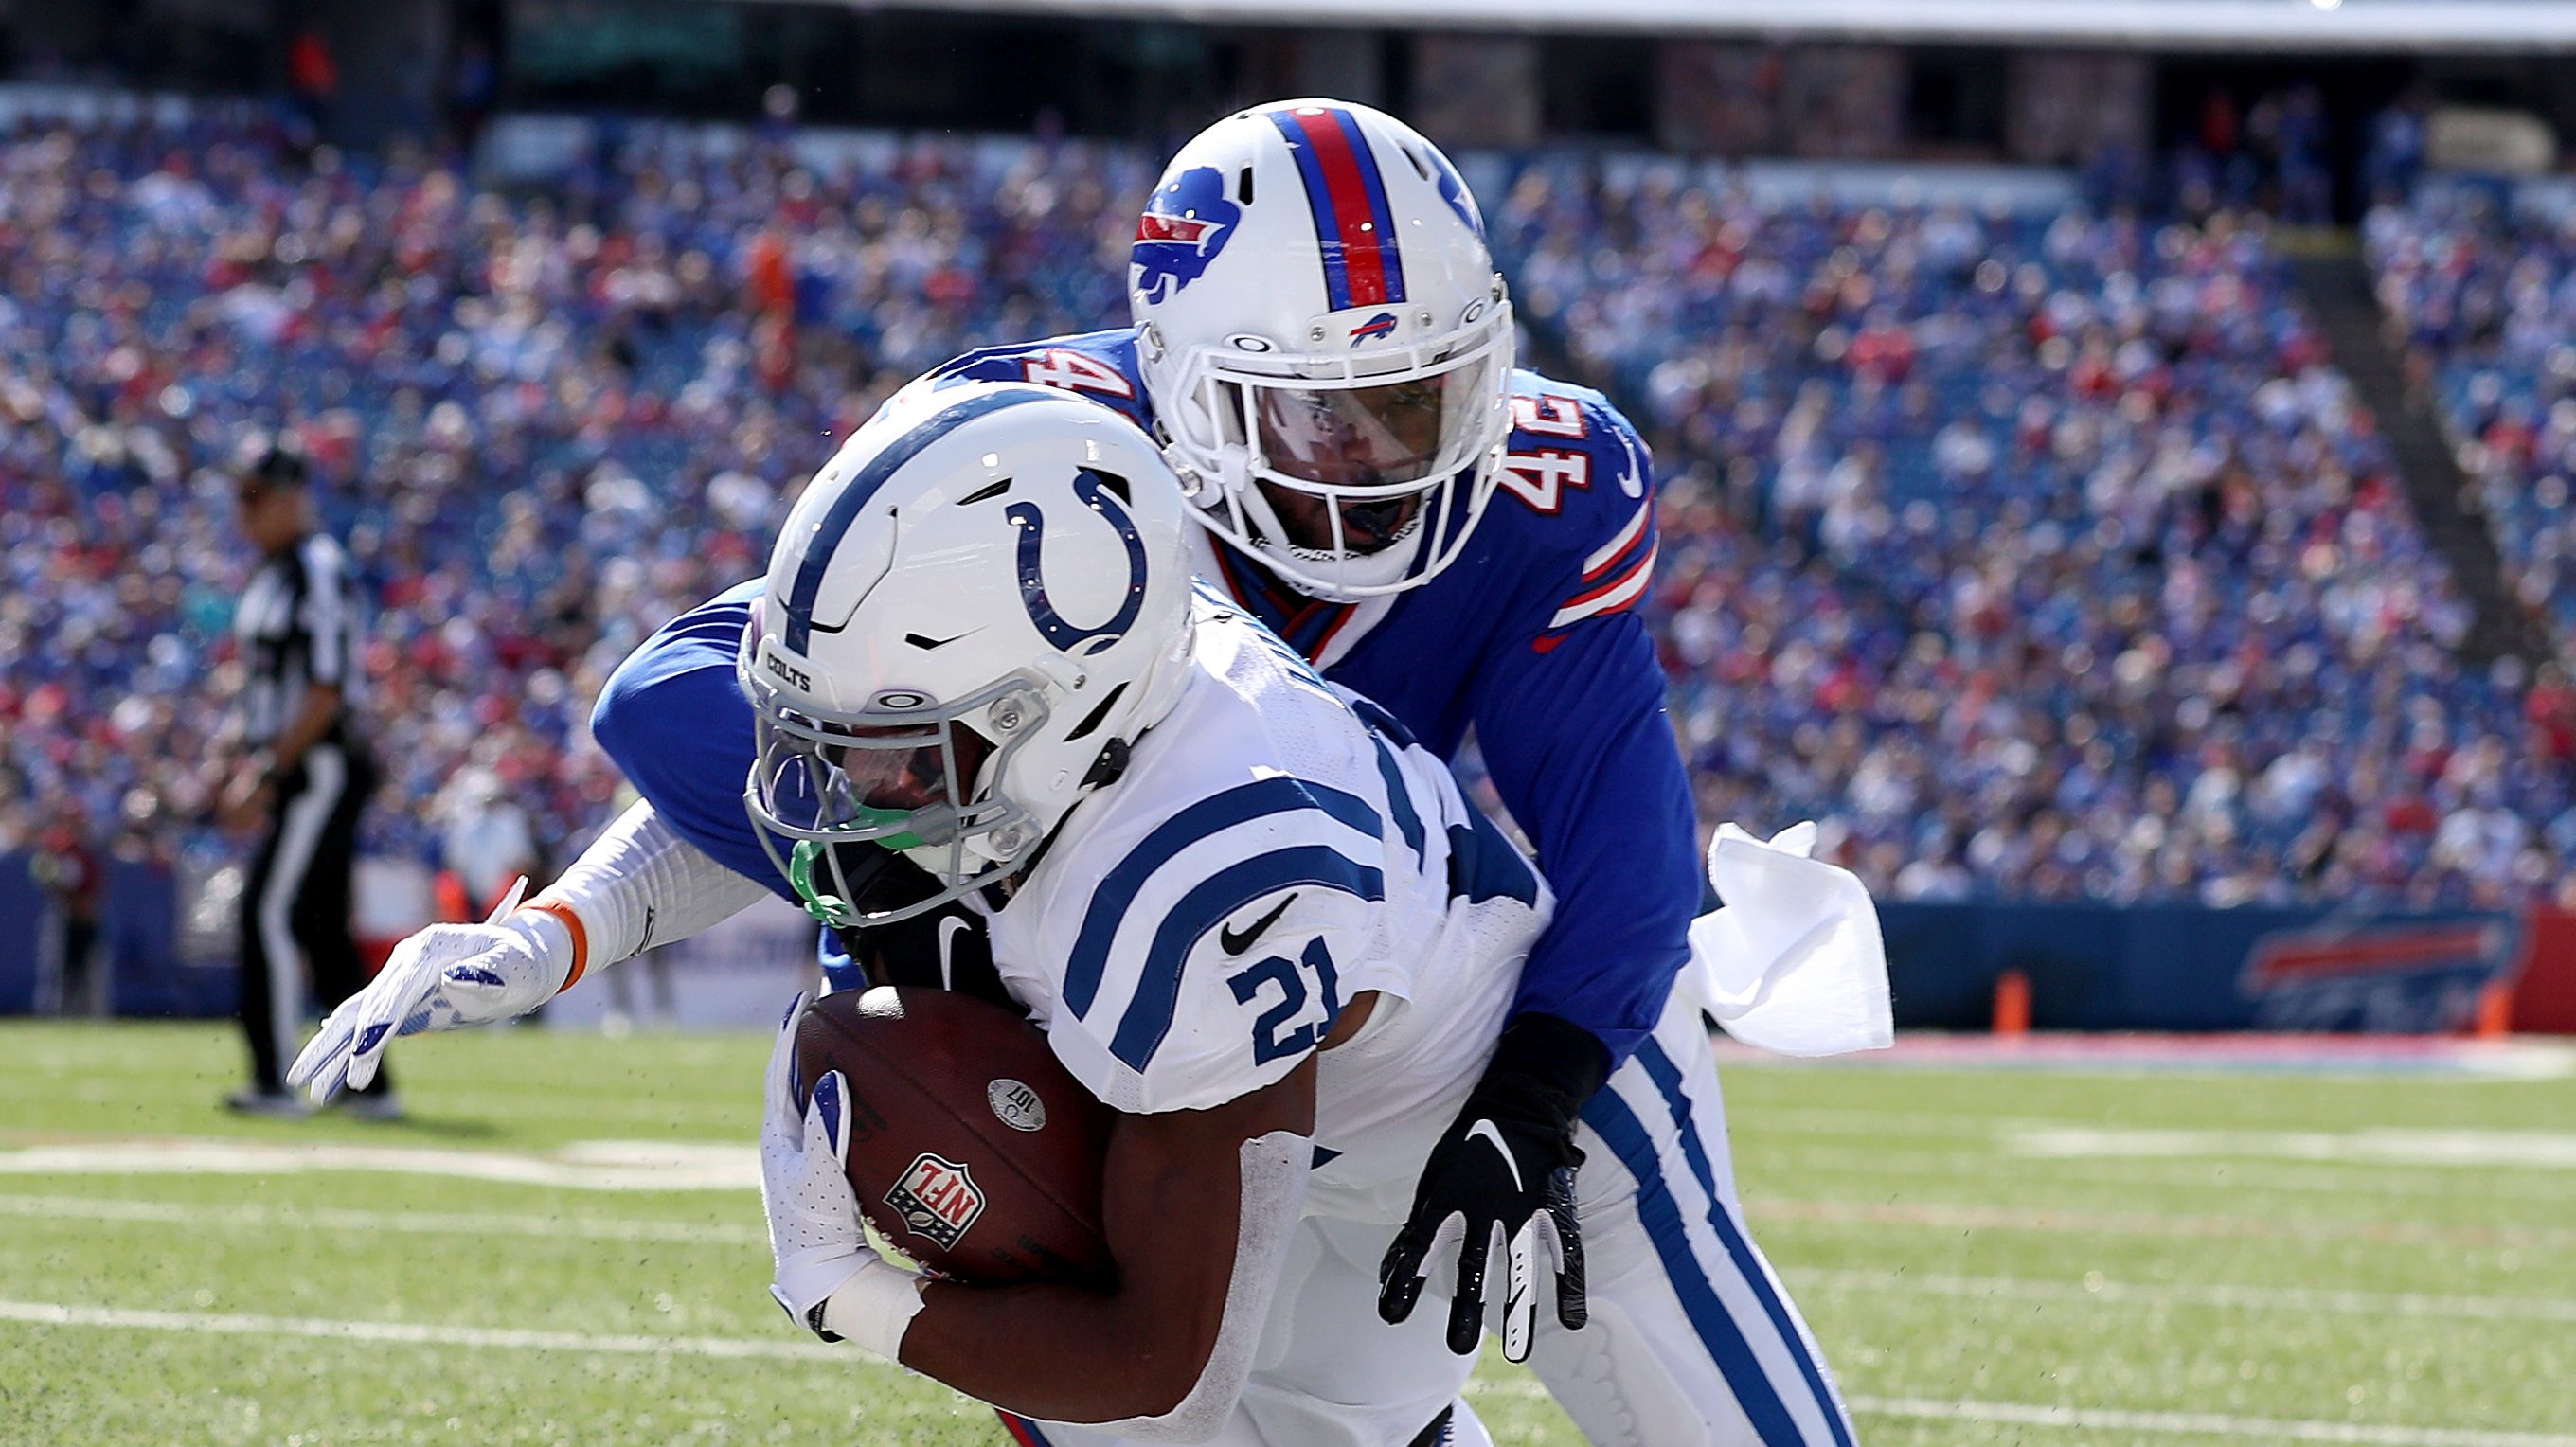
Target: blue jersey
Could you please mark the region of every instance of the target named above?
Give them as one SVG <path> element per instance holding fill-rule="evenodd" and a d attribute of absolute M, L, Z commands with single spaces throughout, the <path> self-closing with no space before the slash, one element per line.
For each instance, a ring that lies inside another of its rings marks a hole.
<path fill-rule="evenodd" d="M 1425 585 L 1391 596 L 1342 605 L 1297 595 L 1206 535 L 1202 570 L 1338 683 L 1371 698 L 1434 754 L 1452 759 L 1472 729 L 1500 800 L 1528 836 L 1559 903 L 1553 923 L 1528 957 L 1514 1011 L 1555 1014 L 1598 1035 L 1616 1067 L 1652 1029 L 1688 952 L 1687 929 L 1703 898 L 1691 797 L 1665 707 L 1665 681 L 1650 637 L 1634 610 L 1649 586 L 1657 546 L 1649 453 L 1630 423 L 1597 392 L 1522 371 L 1513 375 L 1513 430 L 1500 486 L 1460 557 Z M 733 660 L 758 584 L 735 588 L 663 628 L 612 676 L 594 714 L 595 735 L 646 798 L 710 855 L 794 898 L 758 843 L 739 799 L 753 749 L 750 709 L 734 686 Z M 1034 381 L 1073 390 L 1153 428 L 1130 328 L 966 353 L 914 385 L 971 380 Z"/>

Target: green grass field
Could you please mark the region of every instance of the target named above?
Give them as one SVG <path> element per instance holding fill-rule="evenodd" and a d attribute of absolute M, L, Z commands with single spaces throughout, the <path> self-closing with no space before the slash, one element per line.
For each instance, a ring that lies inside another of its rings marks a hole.
<path fill-rule="evenodd" d="M 991 1415 L 933 1384 L 865 1363 L 793 1331 L 769 1301 L 757 1197 L 743 1187 L 765 1040 L 744 1036 L 602 1038 L 525 1030 L 408 1041 L 395 1052 L 414 1122 L 242 1122 L 214 1106 L 238 1069 L 235 1038 L 210 1026 L 69 1027 L 0 1025 L 0 1444 L 675 1443 L 1000 1444 Z M 1872 1444 L 2338 1442 L 2424 1447 L 2576 1447 L 2576 1080 L 1824 1069 L 1728 1065 L 1738 1169 L 1755 1229 L 1816 1329 Z M 1576 1441 L 1530 1378 L 1494 1359 L 1478 1379 L 1476 1405 L 1504 1443 Z"/>

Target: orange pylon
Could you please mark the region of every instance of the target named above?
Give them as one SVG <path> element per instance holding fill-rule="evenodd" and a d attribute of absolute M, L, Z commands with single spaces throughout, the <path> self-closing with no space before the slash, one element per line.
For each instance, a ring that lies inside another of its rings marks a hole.
<path fill-rule="evenodd" d="M 2501 980 L 2489 982 L 2480 988 L 2476 1003 L 2472 1033 L 2480 1039 L 2499 1039 L 2511 1034 L 2512 995 L 2510 986 Z"/>
<path fill-rule="evenodd" d="M 1993 1032 L 1998 1035 L 2017 1036 L 2028 1033 L 2031 1023 L 2031 1000 L 2029 979 L 2021 970 L 2005 970 L 1996 980 L 1993 1005 Z"/>

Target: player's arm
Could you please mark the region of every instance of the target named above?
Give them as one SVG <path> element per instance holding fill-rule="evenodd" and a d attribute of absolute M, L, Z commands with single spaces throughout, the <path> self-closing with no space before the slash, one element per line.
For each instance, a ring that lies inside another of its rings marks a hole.
<path fill-rule="evenodd" d="M 734 673 L 739 646 L 760 595 L 761 582 L 754 579 L 714 596 L 658 630 L 613 672 L 592 712 L 592 737 L 673 832 L 707 857 L 795 904 L 798 896 L 765 851 L 742 803 L 745 783 L 757 751 L 753 711 Z"/>
<path fill-rule="evenodd" d="M 403 940 L 370 984 L 335 1009 L 289 1070 L 288 1081 L 320 1100 L 373 1080 L 389 1042 L 403 1036 L 490 1023 L 527 1014 L 594 971 L 660 944 L 689 937 L 749 907 L 762 896 L 761 886 L 714 861 L 677 834 L 649 803 L 638 802 L 609 826 L 556 881 L 522 906 L 515 888 L 491 918 L 480 924 L 433 924 Z"/>
<path fill-rule="evenodd" d="M 1525 962 L 1512 1013 L 1487 1071 L 1426 1164 L 1410 1216 L 1385 1261 L 1381 1313 L 1393 1322 L 1409 1315 L 1441 1226 L 1455 1218 L 1465 1228 L 1450 1324 L 1451 1347 L 1469 1353 L 1480 1337 L 1489 1242 L 1506 1241 L 1521 1282 L 1552 1231 L 1559 1260 L 1553 1309 L 1568 1328 L 1585 1320 L 1578 1231 L 1571 1208 L 1577 1112 L 1654 1027 L 1688 952 L 1688 927 L 1703 896 L 1690 792 L 1666 711 L 1665 680 L 1650 638 L 1633 609 L 1650 580 L 1656 544 L 1650 487 L 1629 502 L 1612 479 L 1629 466 L 1649 477 L 1645 448 L 1615 413 L 1586 406 L 1588 424 L 1600 441 L 1589 503 L 1609 516 L 1582 545 L 1587 552 L 1493 635 L 1471 690 L 1471 715 L 1491 778 L 1514 819 L 1528 832 L 1557 901 L 1555 916 Z M 1525 1357 L 1536 1303 L 1534 1287 L 1505 1301 L 1505 1354 Z M 1577 526 L 1571 515 L 1543 525 Z"/>
<path fill-rule="evenodd" d="M 772 1056 L 763 1147 L 764 1190 L 776 1269 L 773 1294 L 788 1312 L 829 1340 L 846 1341 L 1008 1410 L 1042 1419 L 1106 1425 L 1130 1440 L 1197 1442 L 1211 1436 L 1231 1413 L 1251 1368 L 1253 1351 L 1303 1203 L 1315 1106 L 1315 1069 L 1311 1051 L 1273 1082 L 1213 1106 L 1116 1116 L 1103 1168 L 1103 1231 L 1117 1267 L 1116 1286 L 1105 1291 L 1055 1284 L 978 1287 L 920 1278 L 872 1254 L 861 1231 L 859 1205 L 846 1177 L 847 1115 L 839 1072 L 826 1072 L 801 1107 L 792 1094 L 794 1031 L 804 1001 L 798 997 Z"/>
<path fill-rule="evenodd" d="M 1514 1019 L 1542 1016 L 1574 1026 L 1597 1044 L 1602 1078 L 1632 1053 L 1659 1019 L 1673 981 L 1688 957 L 1687 932 L 1704 894 L 1690 792 L 1665 704 L 1663 675 L 1642 623 L 1626 614 L 1574 632 L 1548 654 L 1499 661 L 1479 687 L 1478 741 L 1499 797 L 1529 836 L 1556 899 L 1556 914 L 1529 957 L 1515 998 Z"/>
<path fill-rule="evenodd" d="M 1054 386 L 1106 405 L 1151 430 L 1136 358 L 1134 329 L 1118 329 L 982 348 L 955 356 L 905 385 L 881 407 L 879 415 L 894 408 L 917 405 L 939 389 L 968 382 L 1018 382 Z"/>
<path fill-rule="evenodd" d="M 1101 1424 L 1128 1440 L 1200 1441 L 1233 1412 L 1301 1210 L 1313 1153 L 1316 1053 L 1367 1016 L 1373 996 L 1339 997 L 1340 966 L 1369 948 L 1379 881 L 1370 844 L 1349 827 L 1317 812 L 1267 816 L 1289 847 L 1238 860 L 1208 882 L 1223 888 L 1159 922 L 1151 934 L 1182 947 L 1109 958 L 1096 978 L 1078 940 L 1065 967 L 1066 991 L 1047 1031 L 1058 1060 L 1098 1098 L 1120 1106 L 1104 1162 L 1102 1230 L 1119 1276 L 1110 1291 L 1051 1284 L 988 1288 L 936 1283 L 908 1296 L 860 1256 L 856 1202 L 838 1169 L 806 1172 L 807 1188 L 770 1166 L 773 1243 L 839 1234 L 822 1270 L 808 1252 L 778 1251 L 779 1297 L 793 1315 L 999 1406 L 1041 1419 Z M 824 1112 L 808 1111 L 803 1134 L 843 1150 Z M 795 1126 L 795 1106 L 773 1094 L 771 1117 Z M 821 1208 L 782 1213 L 779 1202 L 824 1197 Z"/>
<path fill-rule="evenodd" d="M 740 800 L 755 751 L 752 714 L 733 678 L 734 656 L 760 585 L 755 580 L 718 595 L 660 629 L 616 670 L 593 713 L 593 734 L 645 800 L 611 825 L 561 878 L 522 908 L 513 899 L 484 924 L 435 924 L 404 941 L 369 986 L 336 1009 L 290 1070 L 289 1081 L 321 1098 L 372 1079 L 386 1044 L 403 1035 L 488 1023 L 525 1014 L 594 970 L 697 932 L 751 905 L 764 889 L 795 898 L 759 845 Z"/>
<path fill-rule="evenodd" d="M 1556 898 L 1556 914 L 1524 968 L 1513 1010 L 1569 1022 L 1600 1042 L 1605 1073 L 1627 1059 L 1659 1019 L 1673 980 L 1688 958 L 1687 931 L 1704 897 L 1692 798 L 1667 707 L 1667 680 L 1638 608 L 1650 584 L 1657 550 L 1650 456 L 1626 419 L 1604 405 L 1582 408 L 1595 446 L 1584 557 L 1531 597 L 1515 623 L 1494 633 L 1471 688 L 1471 716 L 1490 776 L 1503 803 L 1530 838 Z M 1614 480 L 1631 469 L 1646 484 L 1632 500 Z M 1578 526 L 1572 505 L 1548 526 Z M 1498 498 L 1495 507 L 1519 506 L 1517 498 Z"/>
<path fill-rule="evenodd" d="M 1042 1284 L 987 1289 L 934 1282 L 924 1291 L 922 1309 L 901 1340 L 900 1361 L 971 1396 L 1028 1416 L 1075 1423 L 1118 1423 L 1121 1434 L 1146 1440 L 1200 1441 L 1227 1418 L 1248 1374 L 1261 1321 L 1303 1202 L 1314 1118 L 1315 1069 L 1311 1055 L 1285 1079 L 1215 1108 L 1117 1116 L 1104 1168 L 1103 1229 L 1119 1272 L 1117 1288 L 1106 1293 Z"/>

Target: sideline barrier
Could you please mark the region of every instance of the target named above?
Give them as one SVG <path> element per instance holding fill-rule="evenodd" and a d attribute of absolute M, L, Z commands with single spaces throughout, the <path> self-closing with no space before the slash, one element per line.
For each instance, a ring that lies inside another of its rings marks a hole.
<path fill-rule="evenodd" d="M 2576 914 L 2539 908 L 2517 916 L 2473 913 L 2339 914 L 2315 909 L 1892 902 L 1880 905 L 1898 1027 L 1985 1032 L 1994 1025 L 1998 981 L 2017 972 L 2026 984 L 2028 1028 L 2042 1030 L 2452 1032 L 2478 1026 L 2480 994 L 2492 983 L 2509 989 L 2511 1030 L 2576 1034 Z M 227 961 L 184 961 L 178 927 L 179 886 L 159 868 L 116 860 L 109 865 L 104 921 L 119 1014 L 211 1016 L 230 1013 L 237 981 Z M 732 1023 L 722 1000 L 759 975 L 762 996 L 811 962 L 811 924 L 783 905 L 665 957 L 683 1024 Z M 0 1015 L 31 1009 L 44 936 L 44 897 L 29 880 L 25 854 L 0 854 Z"/>
<path fill-rule="evenodd" d="M 229 961 L 201 964 L 184 961 L 179 945 L 179 888 L 171 872 L 157 865 L 113 858 L 104 862 L 98 948 L 109 982 L 111 1011 L 118 1016 L 218 1016 L 232 1013 L 238 984 Z M 49 902 L 30 877 L 27 853 L 0 853 L 0 1015 L 27 1013 L 34 1008 L 40 971 L 48 968 Z"/>
<path fill-rule="evenodd" d="M 1882 903 L 1897 1027 L 1986 1030 L 1993 1021 L 1997 982 L 2009 971 L 2028 980 L 2030 1028 L 2045 1030 L 2446 1032 L 2470 1027 L 2483 986 L 2511 977 L 2524 933 L 2511 916 L 2478 913 L 2336 914 L 2314 909 L 2151 906 Z M 2576 954 L 2576 926 L 2555 947 Z"/>
<path fill-rule="evenodd" d="M 2509 1030 L 2521 1033 L 2576 1034 L 2576 913 L 2552 908 L 2534 908 L 2525 916 L 2525 945 L 2510 999 Z"/>

